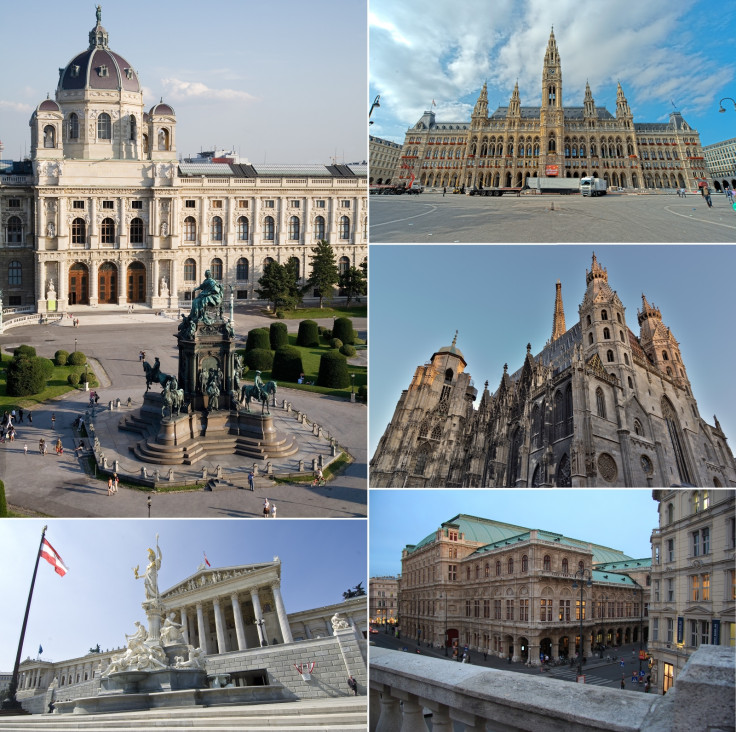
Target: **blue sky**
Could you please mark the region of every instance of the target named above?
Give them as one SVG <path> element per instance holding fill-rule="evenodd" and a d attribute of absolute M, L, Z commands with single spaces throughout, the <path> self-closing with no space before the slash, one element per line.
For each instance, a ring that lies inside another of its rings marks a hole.
<path fill-rule="evenodd" d="M 507 105 L 517 79 L 522 106 L 538 106 L 541 102 L 541 72 L 550 29 L 553 25 L 562 64 L 563 104 L 581 107 L 587 80 L 597 105 L 615 114 L 617 81 L 621 83 L 637 122 L 667 122 L 673 101 L 686 120 L 699 131 L 703 145 L 736 136 L 736 109 L 727 101 L 725 115 L 718 112 L 719 99 L 727 96 L 736 98 L 734 47 L 736 43 L 736 15 L 731 4 L 716 5 L 699 0 L 607 0 L 586 4 L 573 0 L 465 0 L 461 4 L 444 0 L 422 4 L 419 12 L 415 4 L 375 0 L 370 3 L 370 100 L 380 93 L 382 106 L 374 111 L 371 133 L 403 144 L 405 132 L 435 100 L 438 121 L 468 121 L 484 81 L 488 82 L 489 111 Z"/>
<path fill-rule="evenodd" d="M 43 525 L 48 524 L 47 539 L 69 567 L 69 572 L 61 578 L 45 560 L 40 561 L 22 659 L 30 655 L 35 658 L 40 644 L 44 650 L 43 659 L 57 661 L 82 655 L 98 643 L 103 650 L 123 645 L 136 620 L 145 623 L 143 583 L 134 579 L 133 568 L 147 566 L 147 548 L 155 546 L 157 532 L 163 557 L 158 588 L 165 589 L 196 572 L 205 552 L 213 568 L 272 561 L 276 555 L 281 559 L 281 589 L 287 613 L 333 604 L 343 601 L 342 593 L 367 579 L 366 521 L 362 520 L 163 520 L 5 519 L 0 522 L 0 553 L 5 559 L 0 575 L 3 588 L 3 641 L 0 645 L 0 671 L 12 671 L 30 583 Z"/>
<path fill-rule="evenodd" d="M 652 530 L 658 527 L 657 505 L 650 490 L 555 490 L 551 491 L 501 490 L 453 490 L 410 491 L 373 490 L 370 497 L 370 576 L 396 575 L 401 573 L 401 551 L 408 544 L 416 544 L 446 521 L 461 513 L 518 525 L 526 528 L 546 530 L 617 549 L 634 558 L 650 558 L 650 538 Z"/>
<path fill-rule="evenodd" d="M 235 148 L 252 162 L 330 163 L 334 155 L 338 162 L 366 160 L 367 37 L 365 0 L 276 0 L 268 4 L 251 0 L 211 0 L 205 4 L 192 0 L 128 1 L 102 4 L 102 22 L 109 34 L 110 48 L 134 65 L 143 86 L 146 111 L 162 97 L 177 112 L 177 146 L 179 154 L 189 154 L 215 147 Z M 0 138 L 5 146 L 4 158 L 19 159 L 30 145 L 29 117 L 49 92 L 53 99 L 59 70 L 88 46 L 88 33 L 95 25 L 95 2 L 67 0 L 63 3 L 41 2 L 2 3 L 2 19 L 6 48 L 4 73 L 0 77 Z"/>
<path fill-rule="evenodd" d="M 601 265 L 607 268 L 609 283 L 623 301 L 627 326 L 638 336 L 637 309 L 641 307 L 642 293 L 661 310 L 663 320 L 680 344 L 681 353 L 701 415 L 710 423 L 715 412 L 733 450 L 736 446 L 736 381 L 733 376 L 736 348 L 732 325 L 736 309 L 733 293 L 733 274 L 736 269 L 736 248 L 731 245 L 514 245 L 375 245 L 371 247 L 370 307 L 370 395 L 369 452 L 371 457 L 403 390 L 407 388 L 417 367 L 428 361 L 436 350 L 451 343 L 456 329 L 459 333 L 457 342 L 480 396 L 486 379 L 492 392 L 497 390 L 506 362 L 511 374 L 522 365 L 528 341 L 536 355 L 551 336 L 555 297 L 555 283 L 560 278 L 567 329 L 579 319 L 578 309 L 585 291 L 585 272 L 590 269 L 593 248 Z"/>

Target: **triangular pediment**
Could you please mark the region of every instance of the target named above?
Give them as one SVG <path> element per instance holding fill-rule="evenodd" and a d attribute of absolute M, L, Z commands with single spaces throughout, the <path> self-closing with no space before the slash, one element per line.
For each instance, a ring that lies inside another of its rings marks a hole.
<path fill-rule="evenodd" d="M 221 568 L 201 567 L 193 574 L 161 593 L 162 598 L 180 594 L 184 592 L 192 592 L 216 585 L 230 582 L 254 573 L 279 567 L 279 561 L 270 562 Z"/>
<path fill-rule="evenodd" d="M 595 353 L 587 360 L 586 364 L 593 372 L 598 374 L 606 378 L 610 378 L 609 374 L 605 370 L 602 362 L 598 353 Z"/>

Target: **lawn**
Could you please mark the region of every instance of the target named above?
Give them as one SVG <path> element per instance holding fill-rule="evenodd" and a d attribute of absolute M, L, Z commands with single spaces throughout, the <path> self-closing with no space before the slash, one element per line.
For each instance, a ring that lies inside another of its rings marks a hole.
<path fill-rule="evenodd" d="M 0 412 L 10 411 L 19 407 L 27 409 L 62 395 L 72 390 L 83 388 L 70 386 L 67 381 L 67 375 L 71 373 L 84 374 L 84 366 L 71 366 L 55 367 L 52 376 L 47 382 L 47 388 L 38 394 L 20 397 L 6 395 L 6 384 L 5 369 L 13 357 L 8 354 L 0 353 Z M 99 385 L 92 372 L 88 370 L 89 382 L 91 389 Z"/>
<path fill-rule="evenodd" d="M 367 317 L 367 304 L 358 304 L 347 307 L 338 305 L 328 306 L 321 309 L 319 307 L 301 308 L 294 310 L 283 310 L 284 315 L 284 319 L 300 319 L 298 320 L 324 318 L 347 317 L 354 318 Z M 274 317 L 273 313 L 264 311 L 264 314 Z"/>

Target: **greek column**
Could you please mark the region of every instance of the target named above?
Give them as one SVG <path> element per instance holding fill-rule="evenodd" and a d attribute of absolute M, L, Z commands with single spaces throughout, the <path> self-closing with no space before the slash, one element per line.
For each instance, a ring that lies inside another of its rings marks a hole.
<path fill-rule="evenodd" d="M 245 631 L 237 593 L 232 593 L 231 598 L 232 606 L 235 620 L 237 641 L 238 645 L 238 650 L 243 650 L 247 649 L 247 645 Z"/>
<path fill-rule="evenodd" d="M 260 645 L 263 646 L 265 638 L 265 628 L 263 622 L 263 617 L 257 589 L 253 589 L 251 592 L 251 596 L 255 617 L 256 626 L 258 630 Z"/>
<path fill-rule="evenodd" d="M 218 597 L 213 600 L 215 621 L 217 642 L 218 646 L 218 653 L 225 653 L 227 649 L 226 646 L 226 641 L 224 633 L 224 623 Z"/>
<path fill-rule="evenodd" d="M 271 587 L 275 600 L 278 619 L 284 643 L 294 643 L 286 612 L 283 602 L 278 583 L 273 583 Z"/>
<path fill-rule="evenodd" d="M 207 635 L 205 629 L 204 615 L 203 611 L 202 602 L 196 603 L 197 617 L 198 633 L 199 637 L 200 647 L 207 656 L 209 653 Z"/>
<path fill-rule="evenodd" d="M 180 608 L 181 627 L 181 631 L 186 643 L 190 644 L 189 636 L 188 621 L 187 608 Z"/>

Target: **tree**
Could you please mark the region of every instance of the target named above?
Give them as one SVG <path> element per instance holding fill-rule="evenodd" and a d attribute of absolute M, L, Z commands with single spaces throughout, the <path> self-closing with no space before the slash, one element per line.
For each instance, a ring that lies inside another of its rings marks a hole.
<path fill-rule="evenodd" d="M 329 243 L 325 240 L 321 240 L 312 250 L 311 263 L 311 274 L 307 281 L 307 287 L 316 290 L 320 299 L 320 308 L 323 308 L 323 299 L 331 300 L 333 287 L 339 283 L 339 274 L 335 259 L 334 251 Z"/>
<path fill-rule="evenodd" d="M 259 280 L 260 289 L 256 290 L 259 297 L 273 303 L 275 309 L 292 309 L 300 303 L 302 294 L 298 284 L 298 280 L 296 276 L 296 268 L 292 262 L 282 265 L 277 262 L 273 261 L 266 265 L 263 276 Z"/>
<path fill-rule="evenodd" d="M 343 290 L 346 297 L 346 306 L 350 304 L 351 300 L 355 299 L 359 302 L 361 296 L 366 294 L 367 284 L 363 272 L 359 269 L 352 266 L 340 275 L 339 286 Z"/>

